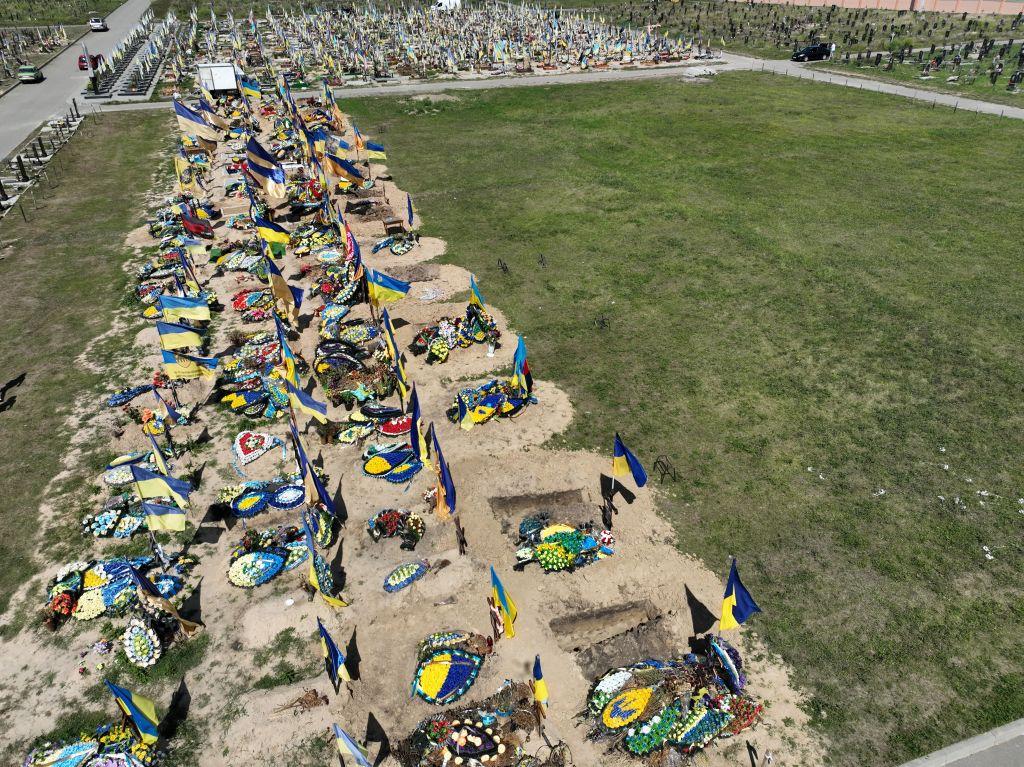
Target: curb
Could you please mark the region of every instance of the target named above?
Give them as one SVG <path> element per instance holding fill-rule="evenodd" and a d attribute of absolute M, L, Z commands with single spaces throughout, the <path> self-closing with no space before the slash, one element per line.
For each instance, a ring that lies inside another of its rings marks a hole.
<path fill-rule="evenodd" d="M 1024 719 L 1020 719 L 981 734 L 901 765 L 901 767 L 943 767 L 964 759 L 1017 738 L 1024 738 Z"/>

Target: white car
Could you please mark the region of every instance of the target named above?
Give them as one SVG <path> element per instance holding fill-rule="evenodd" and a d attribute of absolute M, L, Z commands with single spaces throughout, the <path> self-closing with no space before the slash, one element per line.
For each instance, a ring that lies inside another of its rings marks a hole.
<path fill-rule="evenodd" d="M 110 30 L 104 18 L 100 16 L 94 16 L 89 19 L 89 26 L 91 31 L 96 32 L 104 32 Z"/>

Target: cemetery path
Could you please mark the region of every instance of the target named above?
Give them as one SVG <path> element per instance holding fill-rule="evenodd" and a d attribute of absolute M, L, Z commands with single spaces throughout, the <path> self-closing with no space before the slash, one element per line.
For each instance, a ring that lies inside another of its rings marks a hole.
<path fill-rule="evenodd" d="M 825 71 L 816 71 L 804 64 L 786 61 L 768 60 L 724 52 L 721 62 L 692 62 L 682 66 L 667 66 L 619 70 L 601 70 L 564 74 L 534 75 L 406 83 L 335 89 L 335 93 L 341 97 L 410 96 L 455 91 L 613 81 L 623 81 L 670 77 L 697 77 L 708 70 L 720 71 L 763 71 L 840 86 L 891 94 L 936 105 L 1015 119 L 1024 119 L 1024 108 L 1008 106 L 880 81 L 854 75 L 848 76 Z M 156 108 L 170 109 L 170 102 L 144 102 L 132 104 L 114 104 L 100 107 L 104 111 L 117 111 Z M 299 96 L 315 95 L 318 91 L 295 92 Z"/>
<path fill-rule="evenodd" d="M 57 56 L 43 67 L 44 81 L 36 84 L 20 84 L 0 97 L 0 159 L 6 157 L 31 135 L 37 127 L 55 115 L 63 113 L 74 97 L 78 97 L 80 109 L 84 106 L 80 95 L 88 80 L 88 72 L 79 71 L 77 61 L 82 52 L 81 42 L 88 47 L 90 54 L 102 54 L 108 58 L 113 49 L 140 20 L 141 16 L 150 7 L 150 0 L 128 0 L 107 16 L 109 31 L 101 33 L 89 32 L 78 42 Z"/>

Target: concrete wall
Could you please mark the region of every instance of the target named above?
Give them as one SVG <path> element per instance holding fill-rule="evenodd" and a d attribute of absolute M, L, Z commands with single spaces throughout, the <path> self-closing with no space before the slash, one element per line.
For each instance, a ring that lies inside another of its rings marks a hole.
<path fill-rule="evenodd" d="M 799 0 L 795 3 L 788 0 L 753 0 L 757 2 L 765 2 L 775 4 L 788 4 L 808 6 L 829 6 L 834 5 L 845 8 L 861 8 L 895 10 L 908 10 L 953 13 L 1015 15 L 1024 10 L 1024 0 L 1011 1 L 1007 0 Z"/>

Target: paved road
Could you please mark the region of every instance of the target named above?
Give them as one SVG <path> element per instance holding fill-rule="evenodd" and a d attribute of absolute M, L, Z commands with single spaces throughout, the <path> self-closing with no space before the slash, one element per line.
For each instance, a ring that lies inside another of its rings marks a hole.
<path fill-rule="evenodd" d="M 982 734 L 955 744 L 936 752 L 904 764 L 903 767 L 1019 767 L 1024 764 L 1024 720 L 1017 720 Z"/>
<path fill-rule="evenodd" d="M 39 84 L 22 84 L 0 97 L 0 158 L 5 157 L 32 134 L 33 130 L 56 113 L 63 112 L 73 97 L 78 96 L 88 81 L 88 72 L 78 71 L 77 60 L 82 51 L 80 43 L 85 43 L 92 54 L 101 53 L 106 57 L 137 23 L 150 4 L 150 0 L 129 0 L 107 16 L 110 31 L 103 33 L 90 32 L 42 68 L 46 79 Z"/>

